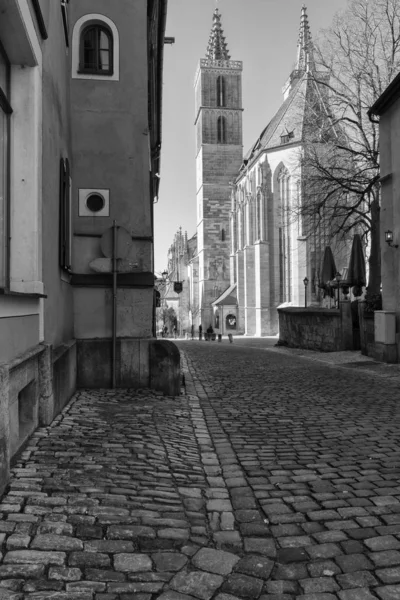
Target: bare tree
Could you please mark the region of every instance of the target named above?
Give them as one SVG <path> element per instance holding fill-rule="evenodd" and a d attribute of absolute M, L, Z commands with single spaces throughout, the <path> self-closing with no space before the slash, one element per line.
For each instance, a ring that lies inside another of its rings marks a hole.
<path fill-rule="evenodd" d="M 362 234 L 370 246 L 369 263 L 370 267 L 369 292 L 378 294 L 380 287 L 380 259 L 379 226 L 380 200 L 378 123 L 369 119 L 368 110 L 400 70 L 400 3 L 396 0 L 349 0 L 348 7 L 344 12 L 337 14 L 330 28 L 321 32 L 319 39 L 314 46 L 313 58 L 315 62 L 309 76 L 316 80 L 315 93 L 308 100 L 309 106 L 308 117 L 305 123 L 305 142 L 302 156 L 303 202 L 300 208 L 305 228 L 328 227 L 331 235 L 346 237 L 352 231 Z"/>

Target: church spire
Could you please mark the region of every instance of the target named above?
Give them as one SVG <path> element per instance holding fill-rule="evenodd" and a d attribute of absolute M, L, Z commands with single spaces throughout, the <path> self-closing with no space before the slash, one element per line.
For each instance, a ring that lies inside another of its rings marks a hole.
<path fill-rule="evenodd" d="M 306 6 L 303 3 L 301 14 L 301 19 L 298 46 L 298 55 L 296 69 L 297 70 L 302 72 L 315 70 L 314 52 L 312 39 Z"/>
<path fill-rule="evenodd" d="M 230 60 L 230 56 L 223 32 L 221 24 L 221 16 L 217 7 L 214 12 L 213 19 L 213 24 L 210 36 L 206 54 L 206 58 L 213 61 L 220 60 Z"/>

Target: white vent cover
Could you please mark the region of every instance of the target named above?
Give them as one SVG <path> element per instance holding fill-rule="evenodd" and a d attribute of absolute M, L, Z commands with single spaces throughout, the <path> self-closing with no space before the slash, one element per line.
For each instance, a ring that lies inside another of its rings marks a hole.
<path fill-rule="evenodd" d="M 108 189 L 79 189 L 79 217 L 108 217 L 110 214 L 110 198 L 109 200 L 110 193 Z"/>

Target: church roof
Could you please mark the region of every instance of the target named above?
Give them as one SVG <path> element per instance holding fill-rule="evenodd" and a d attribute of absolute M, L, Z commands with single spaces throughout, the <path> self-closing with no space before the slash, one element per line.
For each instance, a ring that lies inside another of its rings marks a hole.
<path fill-rule="evenodd" d="M 221 16 L 217 7 L 214 12 L 213 19 L 213 24 L 212 28 L 206 53 L 206 58 L 213 61 L 220 60 L 230 60 L 230 56 L 223 32 L 221 24 Z"/>
<path fill-rule="evenodd" d="M 302 7 L 300 30 L 298 45 L 298 53 L 296 66 L 289 79 L 288 88 L 290 90 L 286 98 L 272 119 L 261 133 L 259 137 L 244 157 L 243 168 L 265 150 L 283 147 L 287 144 L 298 144 L 304 141 L 312 126 L 315 126 L 316 118 L 316 110 L 325 119 L 329 118 L 328 111 L 325 104 L 326 94 L 322 91 L 319 81 L 326 79 L 327 75 L 316 71 L 311 35 L 305 6 Z"/>
<path fill-rule="evenodd" d="M 212 304 L 212 306 L 223 306 L 221 305 L 230 306 L 236 306 L 238 302 L 237 297 L 237 284 L 235 283 L 227 288 Z"/>

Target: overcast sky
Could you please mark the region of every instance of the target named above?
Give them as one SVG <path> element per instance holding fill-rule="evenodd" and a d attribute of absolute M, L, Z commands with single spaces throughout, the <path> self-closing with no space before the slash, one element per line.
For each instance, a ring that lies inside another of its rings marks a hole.
<path fill-rule="evenodd" d="M 232 60 L 243 60 L 243 107 L 244 153 L 253 144 L 279 107 L 283 99 L 281 90 L 293 67 L 296 58 L 301 9 L 304 0 L 217 0 L 168 0 L 167 35 L 176 39 L 175 45 L 165 45 L 163 99 L 163 134 L 160 195 L 158 203 L 154 205 L 155 223 L 155 272 L 160 273 L 167 265 L 167 252 L 179 227 L 191 237 L 196 231 L 195 131 L 194 126 L 194 78 L 199 59 L 204 58 L 211 29 L 213 12 L 217 4 L 222 16 L 221 21 Z M 346 0 L 306 0 L 312 35 L 315 37 L 320 29 L 329 27 L 336 12 L 346 7 Z"/>

